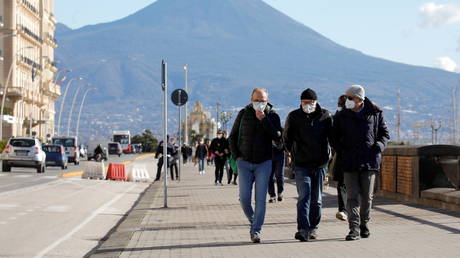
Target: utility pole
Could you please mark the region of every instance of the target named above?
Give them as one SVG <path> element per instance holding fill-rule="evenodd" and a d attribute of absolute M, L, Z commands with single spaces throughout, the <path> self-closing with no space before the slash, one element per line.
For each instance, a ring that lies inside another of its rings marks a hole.
<path fill-rule="evenodd" d="M 432 121 L 431 123 L 432 133 L 432 144 L 437 144 L 438 142 L 438 131 L 442 126 L 442 122 L 440 121 L 438 122 L 438 126 L 435 125 L 435 122 Z"/>
<path fill-rule="evenodd" d="M 219 129 L 220 113 L 220 107 L 221 105 L 218 101 L 216 104 L 216 125 L 218 131 Z"/>
<path fill-rule="evenodd" d="M 164 105 L 163 109 L 164 113 L 163 122 L 163 161 L 164 183 L 164 208 L 168 208 L 167 202 L 168 198 L 168 172 L 167 174 L 168 167 L 167 146 L 168 146 L 167 131 L 167 122 L 168 118 L 167 103 L 168 99 L 167 96 L 168 92 L 167 91 L 168 87 L 167 76 L 167 64 L 163 59 L 162 64 L 162 79 L 163 101 L 163 105 Z"/>
<path fill-rule="evenodd" d="M 401 101 L 400 94 L 400 89 L 398 89 L 397 96 L 397 120 L 396 124 L 397 128 L 397 141 L 400 142 L 401 142 L 400 134 L 401 130 L 401 106 L 400 99 Z"/>
<path fill-rule="evenodd" d="M 456 144 L 456 140 L 457 124 L 457 112 L 456 95 L 457 87 L 453 87 L 452 90 L 452 144 Z"/>
<path fill-rule="evenodd" d="M 188 108 L 187 110 L 188 101 L 185 105 L 185 119 L 184 132 L 185 130 L 184 138 L 184 142 L 187 146 L 189 144 L 188 137 Z M 188 86 L 188 65 L 187 63 L 184 67 L 185 75 L 185 93 L 186 91 L 189 95 Z"/>

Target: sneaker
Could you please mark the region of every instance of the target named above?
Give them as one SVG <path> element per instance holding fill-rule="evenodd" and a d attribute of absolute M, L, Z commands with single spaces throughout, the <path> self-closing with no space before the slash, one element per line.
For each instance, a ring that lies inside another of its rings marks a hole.
<path fill-rule="evenodd" d="M 336 213 L 336 218 L 340 220 L 345 221 L 347 220 L 347 216 L 345 212 L 342 212 L 340 211 Z"/>
<path fill-rule="evenodd" d="M 276 197 L 270 197 L 269 199 L 269 203 L 275 203 L 276 201 Z"/>
<path fill-rule="evenodd" d="M 309 232 L 309 239 L 315 240 L 316 238 L 317 240 L 317 230 L 316 229 Z"/>
<path fill-rule="evenodd" d="M 360 228 L 360 234 L 361 238 L 368 238 L 370 236 L 370 232 L 367 226 L 368 225 L 361 225 Z"/>
<path fill-rule="evenodd" d="M 309 241 L 309 235 L 308 231 L 304 230 L 303 230 L 296 232 L 295 237 L 295 239 L 296 239 L 302 242 L 306 242 Z"/>
<path fill-rule="evenodd" d="M 356 231 L 350 231 L 348 235 L 346 237 L 346 241 L 350 241 L 359 240 L 360 238 L 359 233 Z"/>
<path fill-rule="evenodd" d="M 260 235 L 259 233 L 251 233 L 250 238 L 251 236 L 251 241 L 254 243 L 259 243 L 261 242 Z"/>
<path fill-rule="evenodd" d="M 278 197 L 277 199 L 280 203 L 283 199 L 283 195 L 282 194 L 278 194 Z"/>

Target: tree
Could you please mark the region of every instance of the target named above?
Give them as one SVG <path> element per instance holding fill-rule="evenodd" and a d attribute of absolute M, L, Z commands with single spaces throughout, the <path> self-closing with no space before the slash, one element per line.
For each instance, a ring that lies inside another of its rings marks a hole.
<path fill-rule="evenodd" d="M 134 144 L 142 144 L 144 147 L 144 151 L 147 152 L 154 152 L 156 149 L 158 145 L 158 140 L 153 134 L 151 130 L 147 129 L 141 134 L 143 135 L 136 135 L 132 137 L 131 142 Z"/>

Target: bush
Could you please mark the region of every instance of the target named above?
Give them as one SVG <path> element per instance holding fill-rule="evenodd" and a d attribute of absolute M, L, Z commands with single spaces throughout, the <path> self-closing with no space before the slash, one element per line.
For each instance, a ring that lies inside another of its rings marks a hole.
<path fill-rule="evenodd" d="M 0 153 L 2 153 L 6 146 L 7 142 L 6 140 L 2 140 L 1 142 L 0 140 Z"/>

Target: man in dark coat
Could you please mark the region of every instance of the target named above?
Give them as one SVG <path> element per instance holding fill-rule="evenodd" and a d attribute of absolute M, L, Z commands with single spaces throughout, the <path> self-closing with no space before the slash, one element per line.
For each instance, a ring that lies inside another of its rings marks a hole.
<path fill-rule="evenodd" d="M 346 109 L 342 110 L 335 116 L 334 127 L 334 135 L 336 138 L 336 146 L 337 152 L 341 153 L 342 159 L 341 165 L 344 172 L 344 179 L 347 191 L 347 207 L 350 233 L 345 237 L 347 241 L 370 237 L 370 232 L 368 226 L 369 221 L 376 175 L 380 169 L 381 157 L 390 136 L 382 110 L 365 97 L 365 91 L 363 87 L 359 85 L 353 85 L 346 92 L 347 99 L 345 105 Z"/>
<path fill-rule="evenodd" d="M 268 103 L 268 94 L 265 89 L 255 88 L 251 95 L 251 104 L 242 109 L 235 120 L 229 139 L 231 154 L 237 161 L 240 203 L 243 210 L 250 223 L 250 235 L 252 243 L 260 243 L 260 234 L 265 216 L 268 183 L 272 168 L 272 140 L 279 141 L 281 138 L 281 128 L 279 116 L 272 109 L 272 105 Z M 251 203 L 252 189 L 255 183 L 255 212 Z"/>
<path fill-rule="evenodd" d="M 210 147 L 211 152 L 215 155 L 214 161 L 215 165 L 215 185 L 219 185 L 223 186 L 222 181 L 224 171 L 224 167 L 227 159 L 227 154 L 229 151 L 229 145 L 228 141 L 224 136 L 223 138 L 223 133 L 220 129 L 217 133 L 217 137 L 212 140 Z"/>
<path fill-rule="evenodd" d="M 303 91 L 300 98 L 301 102 L 300 108 L 290 112 L 286 120 L 283 137 L 286 148 L 295 166 L 295 176 L 298 195 L 297 208 L 297 225 L 298 231 L 295 235 L 295 238 L 301 241 L 307 241 L 317 238 L 317 229 L 321 219 L 323 183 L 325 177 L 327 173 L 327 166 L 329 162 L 331 154 L 331 150 L 330 146 L 333 140 L 332 133 L 332 129 L 333 121 L 330 112 L 322 108 L 317 101 L 317 94 L 311 88 Z"/>

